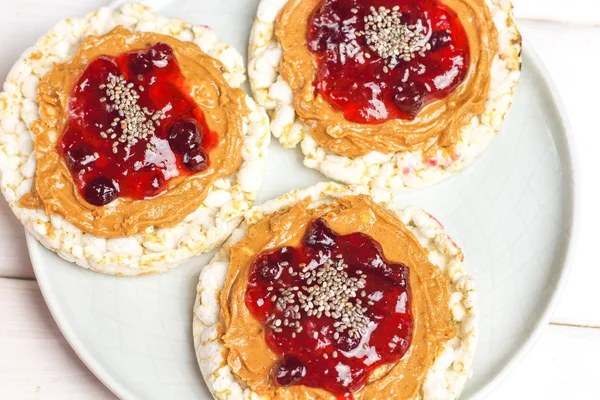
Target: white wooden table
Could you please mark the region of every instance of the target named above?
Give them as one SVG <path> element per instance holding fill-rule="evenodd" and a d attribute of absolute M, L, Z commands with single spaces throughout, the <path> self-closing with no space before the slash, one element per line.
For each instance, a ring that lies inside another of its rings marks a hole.
<path fill-rule="evenodd" d="M 535 347 L 489 398 L 494 400 L 507 399 L 600 399 L 600 369 L 596 366 L 600 355 L 600 264 L 597 245 L 599 235 L 596 228 L 600 223 L 600 188 L 598 152 L 600 148 L 599 100 L 600 80 L 600 0 L 514 0 L 520 28 L 525 38 L 532 43 L 552 75 L 567 108 L 575 134 L 581 173 L 582 199 L 582 224 L 576 256 L 568 285 L 554 316 Z M 113 395 L 82 364 L 62 336 L 41 297 L 27 254 L 23 229 L 1 197 L 0 211 L 0 399 L 78 399 L 115 399 Z M 60 19 L 67 16 L 77 16 L 107 4 L 109 0 L 0 0 L 0 81 L 4 79 L 10 67 L 22 51 Z M 206 0 L 195 0 L 200 4 Z"/>

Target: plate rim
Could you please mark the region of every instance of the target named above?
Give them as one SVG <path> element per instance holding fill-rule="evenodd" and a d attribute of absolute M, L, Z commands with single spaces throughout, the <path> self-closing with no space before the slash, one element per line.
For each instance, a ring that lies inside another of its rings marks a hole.
<path fill-rule="evenodd" d="M 534 347 L 543 331 L 547 328 L 552 315 L 564 291 L 573 262 L 580 225 L 580 179 L 579 164 L 575 155 L 577 151 L 576 142 L 568 116 L 566 108 L 550 74 L 531 43 L 523 36 L 523 53 L 532 60 L 531 65 L 542 79 L 542 83 L 550 93 L 557 112 L 557 120 L 562 128 L 569 175 L 567 179 L 571 182 L 569 194 L 570 202 L 568 210 L 568 231 L 565 255 L 560 270 L 560 275 L 555 284 L 555 288 L 551 295 L 550 299 L 540 313 L 534 327 L 524 341 L 510 356 L 508 360 L 491 380 L 473 394 L 471 400 L 481 400 L 490 395 L 510 374 L 514 369 Z M 38 270 L 41 266 L 41 260 L 37 261 L 40 255 L 34 253 L 44 248 L 30 233 L 26 232 L 26 243 L 36 279 L 45 302 L 62 335 L 78 357 L 93 375 L 118 398 L 128 400 L 138 400 L 131 392 L 109 374 L 96 360 L 78 337 L 57 303 L 56 297 L 51 294 L 46 282 Z M 112 3 L 109 7 L 113 7 L 117 4 L 130 2 L 128 0 L 121 0 Z"/>
<path fill-rule="evenodd" d="M 578 159 L 574 156 L 577 152 L 576 142 L 566 107 L 550 73 L 531 43 L 521 31 L 522 39 L 522 52 L 532 59 L 531 67 L 535 68 L 543 79 L 543 83 L 550 93 L 557 112 L 557 119 L 562 126 L 563 134 L 568 162 L 571 187 L 569 192 L 571 201 L 568 215 L 569 221 L 566 249 L 559 277 L 555 284 L 555 288 L 548 303 L 540 314 L 534 328 L 523 342 L 499 371 L 484 387 L 475 392 L 471 400 L 483 400 L 496 390 L 501 383 L 507 378 L 514 369 L 531 351 L 538 341 L 543 331 L 548 328 L 553 313 L 563 295 L 572 267 L 577 245 L 577 240 L 580 230 L 580 196 L 581 192 L 580 171 Z"/>

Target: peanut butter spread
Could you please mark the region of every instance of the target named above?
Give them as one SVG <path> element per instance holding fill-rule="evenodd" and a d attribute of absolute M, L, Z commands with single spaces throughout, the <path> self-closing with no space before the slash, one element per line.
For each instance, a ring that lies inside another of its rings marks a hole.
<path fill-rule="evenodd" d="M 313 86 L 317 69 L 316 59 L 307 46 L 307 31 L 311 16 L 323 0 L 290 0 L 281 11 L 276 22 L 275 35 L 283 50 L 279 71 L 282 77 L 292 87 L 295 110 L 302 122 L 310 128 L 310 133 L 320 146 L 334 153 L 353 158 L 374 151 L 385 153 L 423 150 L 425 155 L 431 155 L 439 149 L 451 150 L 459 140 L 459 129 L 470 122 L 472 118 L 483 112 L 490 85 L 490 68 L 498 50 L 497 31 L 488 7 L 483 0 L 439 0 L 456 12 L 468 37 L 470 52 L 470 63 L 466 79 L 447 97 L 426 105 L 413 120 L 392 119 L 376 125 L 354 123 L 344 119 L 343 113 L 335 109 L 320 95 L 316 95 Z"/>
<path fill-rule="evenodd" d="M 241 148 L 243 137 L 243 115 L 247 113 L 244 91 L 230 87 L 222 74 L 223 68 L 220 62 L 207 55 L 194 43 L 181 41 L 169 36 L 152 33 L 133 33 L 120 26 L 101 37 L 91 36 L 84 40 L 75 56 L 68 62 L 56 65 L 38 84 L 38 95 L 40 118 L 33 126 L 37 166 L 34 191 L 21 199 L 21 206 L 33 208 L 43 208 L 48 215 L 58 214 L 83 231 L 97 236 L 109 238 L 133 235 L 153 226 L 158 228 L 174 226 L 202 204 L 209 188 L 214 181 L 235 171 L 241 162 Z M 150 199 L 138 200 L 119 198 L 106 206 L 96 207 L 85 201 L 78 192 L 66 163 L 56 150 L 56 144 L 68 120 L 68 104 L 71 91 L 87 65 L 93 60 L 101 56 L 117 56 L 123 53 L 148 48 L 159 42 L 166 43 L 172 47 L 192 97 L 204 114 L 209 128 L 218 134 L 219 142 L 210 153 L 210 167 L 204 172 L 189 176 L 171 179 L 167 192 Z"/>
<path fill-rule="evenodd" d="M 273 383 L 272 370 L 279 360 L 265 340 L 265 328 L 252 315 L 246 305 L 245 298 L 249 275 L 254 258 L 261 252 L 287 246 L 299 246 L 307 228 L 314 219 L 322 217 L 335 232 L 342 235 L 354 232 L 361 232 L 370 236 L 381 244 L 385 257 L 392 262 L 401 262 L 409 266 L 412 309 L 414 332 L 411 345 L 408 351 L 398 363 L 380 367 L 371 375 L 368 384 L 353 395 L 356 400 L 381 398 L 390 399 L 410 399 L 415 397 L 443 343 L 456 335 L 456 328 L 449 306 L 449 282 L 440 269 L 429 262 L 427 254 L 413 235 L 393 213 L 378 206 L 368 196 L 349 196 L 331 204 L 309 209 L 310 200 L 303 201 L 286 210 L 268 216 L 249 228 L 246 237 L 231 247 L 231 263 L 224 287 L 220 295 L 222 340 L 226 349 L 225 357 L 236 376 L 246 382 L 253 391 L 268 399 L 336 399 L 332 394 L 324 390 L 300 385 L 281 387 Z"/>

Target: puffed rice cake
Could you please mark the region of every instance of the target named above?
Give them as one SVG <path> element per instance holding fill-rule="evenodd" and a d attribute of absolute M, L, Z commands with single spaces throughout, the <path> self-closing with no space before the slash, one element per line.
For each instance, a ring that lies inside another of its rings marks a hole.
<path fill-rule="evenodd" d="M 460 171 L 479 156 L 490 143 L 502 126 L 504 118 L 512 103 L 515 90 L 520 78 L 521 60 L 521 37 L 513 19 L 513 8 L 510 0 L 485 0 L 498 31 L 499 50 L 491 66 L 491 82 L 484 113 L 472 118 L 469 124 L 460 129 L 460 139 L 453 151 L 445 155 L 438 151 L 433 162 L 423 156 L 423 151 L 407 151 L 386 154 L 374 151 L 355 158 L 346 157 L 329 151 L 319 145 L 310 134 L 310 128 L 300 120 L 294 109 L 292 89 L 280 75 L 278 69 L 282 54 L 282 49 L 274 34 L 275 20 L 288 0 L 261 0 L 249 41 L 249 61 L 248 70 L 251 86 L 255 100 L 267 109 L 271 117 L 271 131 L 285 148 L 293 148 L 299 145 L 304 156 L 304 165 L 317 170 L 329 178 L 350 185 L 365 185 L 374 190 L 396 192 L 411 190 L 439 181 Z"/>
<path fill-rule="evenodd" d="M 345 196 L 369 193 L 364 188 L 360 190 L 333 183 L 320 183 L 312 187 L 294 191 L 255 207 L 248 211 L 243 222 L 200 274 L 193 314 L 193 336 L 197 359 L 204 379 L 215 400 L 261 399 L 247 384 L 235 375 L 225 358 L 226 351 L 221 338 L 219 297 L 225 282 L 230 263 L 229 247 L 240 240 L 246 235 L 249 225 L 253 225 L 267 215 L 286 209 L 307 198 L 311 199 L 311 207 L 330 203 Z M 453 318 L 457 323 L 457 335 L 445 343 L 443 351 L 437 355 L 415 400 L 445 400 L 456 399 L 462 391 L 469 374 L 477 341 L 476 294 L 472 278 L 464 269 L 462 251 L 450 238 L 438 220 L 417 207 L 399 208 L 390 203 L 380 203 L 384 207 L 393 211 L 415 236 L 424 249 L 428 250 L 430 262 L 441 269 L 451 282 L 450 305 Z"/>
<path fill-rule="evenodd" d="M 39 242 L 65 259 L 92 270 L 115 275 L 141 275 L 165 271 L 198 254 L 210 251 L 222 243 L 240 223 L 244 214 L 252 205 L 261 186 L 266 166 L 266 158 L 270 138 L 267 115 L 248 95 L 244 101 L 251 112 L 243 120 L 242 159 L 238 171 L 213 183 L 202 205 L 186 217 L 184 221 L 171 228 L 148 228 L 141 233 L 128 237 L 106 239 L 83 232 L 58 215 L 47 215 L 42 209 L 27 209 L 19 206 L 20 197 L 31 191 L 35 176 L 36 163 L 31 126 L 39 117 L 36 89 L 40 79 L 52 69 L 54 64 L 67 61 L 74 55 L 83 39 L 91 35 L 103 35 L 119 24 L 134 32 L 152 32 L 169 35 L 184 41 L 194 42 L 207 54 L 219 60 L 225 67 L 224 76 L 231 87 L 239 87 L 245 80 L 245 69 L 242 57 L 236 50 L 219 41 L 213 31 L 204 26 L 196 26 L 178 19 L 170 19 L 160 16 L 141 4 L 128 4 L 117 10 L 102 8 L 81 18 L 63 19 L 31 48 L 25 51 L 9 73 L 0 96 L 0 185 L 5 198 L 16 215 L 26 228 Z"/>

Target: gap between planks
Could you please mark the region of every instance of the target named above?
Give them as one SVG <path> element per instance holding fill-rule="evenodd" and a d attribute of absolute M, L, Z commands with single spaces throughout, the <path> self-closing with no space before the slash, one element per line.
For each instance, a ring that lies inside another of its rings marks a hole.
<path fill-rule="evenodd" d="M 568 27 L 593 28 L 600 28 L 600 22 L 591 21 L 587 21 L 581 22 L 570 20 L 557 20 L 545 18 L 527 17 L 517 17 L 516 19 L 517 25 L 524 23 L 532 23 L 553 24 Z"/>
<path fill-rule="evenodd" d="M 574 324 L 570 323 L 554 322 L 550 322 L 549 325 L 561 327 L 571 327 L 575 328 L 592 329 L 600 329 L 600 326 L 590 325 Z"/>

